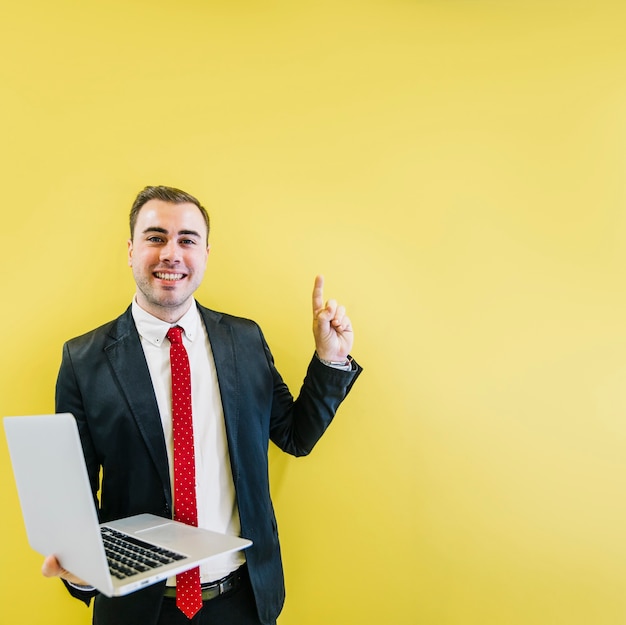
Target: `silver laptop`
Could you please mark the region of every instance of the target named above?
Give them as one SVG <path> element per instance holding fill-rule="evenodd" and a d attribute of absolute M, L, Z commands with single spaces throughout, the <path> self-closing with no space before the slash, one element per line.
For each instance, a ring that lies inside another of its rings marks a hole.
<path fill-rule="evenodd" d="M 63 567 L 108 596 L 124 595 L 196 566 L 214 556 L 244 549 L 252 544 L 250 540 L 201 529 L 149 514 L 144 514 L 99 525 L 76 422 L 71 413 L 62 414 L 15 417 L 5 417 L 3 421 L 28 540 L 33 549 L 45 556 L 54 554 Z"/>

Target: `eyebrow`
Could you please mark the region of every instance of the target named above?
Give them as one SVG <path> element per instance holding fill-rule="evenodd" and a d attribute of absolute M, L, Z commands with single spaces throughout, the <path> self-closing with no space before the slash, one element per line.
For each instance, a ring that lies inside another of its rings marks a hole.
<path fill-rule="evenodd" d="M 144 229 L 143 234 L 152 233 L 169 234 L 165 228 L 154 226 Z M 203 236 L 196 231 L 192 230 L 181 230 L 176 234 L 181 235 L 190 236 L 194 236 L 200 238 Z"/>

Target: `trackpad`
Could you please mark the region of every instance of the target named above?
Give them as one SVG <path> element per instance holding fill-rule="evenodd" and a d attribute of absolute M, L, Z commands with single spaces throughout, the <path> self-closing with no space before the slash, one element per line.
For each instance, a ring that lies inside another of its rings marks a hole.
<path fill-rule="evenodd" d="M 162 525 L 136 532 L 137 536 L 147 540 L 170 543 L 176 541 L 189 534 L 185 527 L 174 523 L 167 523 Z"/>

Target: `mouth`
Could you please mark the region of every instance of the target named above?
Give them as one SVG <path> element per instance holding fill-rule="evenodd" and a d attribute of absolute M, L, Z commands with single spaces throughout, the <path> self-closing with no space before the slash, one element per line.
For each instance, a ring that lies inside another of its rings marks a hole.
<path fill-rule="evenodd" d="M 161 280 L 172 282 L 178 281 L 183 279 L 187 275 L 182 273 L 160 272 L 154 272 L 155 277 Z"/>

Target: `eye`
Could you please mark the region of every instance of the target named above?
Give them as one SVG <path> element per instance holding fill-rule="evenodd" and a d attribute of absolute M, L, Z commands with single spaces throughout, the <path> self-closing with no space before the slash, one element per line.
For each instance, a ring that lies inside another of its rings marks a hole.
<path fill-rule="evenodd" d="M 181 245 L 194 245 L 196 244 L 195 240 L 189 239 L 181 239 L 180 242 Z"/>
<path fill-rule="evenodd" d="M 147 241 L 153 243 L 159 243 L 163 241 L 163 238 L 159 236 L 155 235 L 154 235 L 147 238 Z"/>

